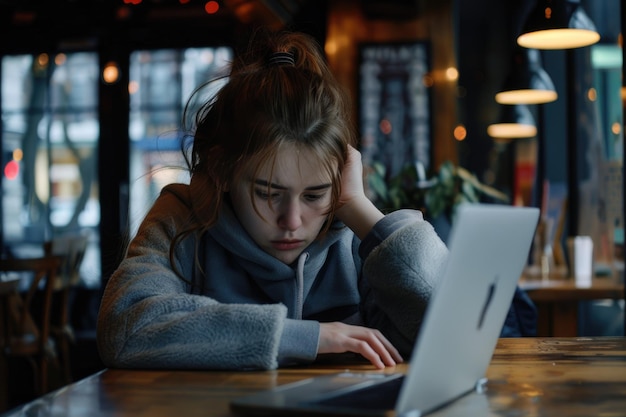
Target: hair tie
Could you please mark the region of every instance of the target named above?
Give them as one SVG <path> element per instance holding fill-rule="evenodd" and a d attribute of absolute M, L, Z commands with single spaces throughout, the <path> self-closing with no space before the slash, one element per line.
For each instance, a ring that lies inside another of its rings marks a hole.
<path fill-rule="evenodd" d="M 295 66 L 295 61 L 294 54 L 287 52 L 275 52 L 269 57 L 268 62 L 268 66 L 275 66 L 286 65 Z"/>

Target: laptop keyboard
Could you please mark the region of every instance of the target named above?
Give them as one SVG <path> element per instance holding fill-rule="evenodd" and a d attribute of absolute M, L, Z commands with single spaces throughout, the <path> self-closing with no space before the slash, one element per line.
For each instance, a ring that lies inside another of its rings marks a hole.
<path fill-rule="evenodd" d="M 332 396 L 315 402 L 317 404 L 333 407 L 348 408 L 356 408 L 376 410 L 393 410 L 395 407 L 404 378 L 404 376 L 400 377 L 362 388 Z"/>

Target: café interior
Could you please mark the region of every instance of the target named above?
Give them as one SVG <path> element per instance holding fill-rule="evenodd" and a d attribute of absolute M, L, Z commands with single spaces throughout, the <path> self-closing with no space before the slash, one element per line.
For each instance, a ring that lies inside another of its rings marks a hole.
<path fill-rule="evenodd" d="M 624 64 L 625 0 L 216 0 L 0 0 L 0 95 L 2 155 L 0 230 L 2 249 L 3 321 L 11 313 L 7 294 L 29 295 L 28 283 L 9 284 L 6 261 L 41 259 L 53 254 L 61 262 L 40 266 L 51 270 L 67 284 L 52 290 L 49 304 L 42 288 L 36 290 L 29 314 L 54 343 L 53 361 L 32 362 L 38 354 L 11 350 L 7 334 L 0 335 L 2 346 L 0 413 L 102 371 L 94 336 L 101 293 L 144 215 L 164 184 L 189 181 L 180 153 L 180 126 L 185 103 L 196 86 L 218 76 L 258 28 L 303 31 L 318 40 L 333 72 L 349 93 L 372 198 L 386 211 L 404 207 L 420 208 L 445 240 L 454 207 L 462 201 L 539 207 L 542 213 L 520 284 L 538 309 L 537 337 L 623 337 L 625 332 L 623 171 L 626 83 Z M 577 44 L 568 32 L 562 45 L 557 38 L 529 40 L 521 36 L 558 20 L 562 33 L 571 28 L 588 38 Z M 580 282 L 574 267 L 574 257 L 580 250 L 584 237 L 591 255 L 589 282 Z"/>

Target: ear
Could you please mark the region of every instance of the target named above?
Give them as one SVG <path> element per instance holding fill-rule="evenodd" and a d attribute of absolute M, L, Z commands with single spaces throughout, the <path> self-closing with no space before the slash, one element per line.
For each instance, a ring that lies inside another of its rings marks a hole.
<path fill-rule="evenodd" d="M 191 200 L 192 209 L 197 219 L 202 222 L 207 221 L 207 215 L 210 211 L 209 205 L 210 199 L 200 197 L 207 195 L 207 191 L 213 189 L 210 185 L 209 179 L 206 175 L 198 173 L 194 173 L 191 178 L 189 189 Z"/>
<path fill-rule="evenodd" d="M 221 145 L 217 144 L 209 147 L 206 152 L 206 156 L 202 158 L 202 168 L 205 174 L 212 179 L 212 182 L 216 183 L 221 176 L 218 174 L 222 171 L 225 158 L 224 157 L 225 150 Z"/>

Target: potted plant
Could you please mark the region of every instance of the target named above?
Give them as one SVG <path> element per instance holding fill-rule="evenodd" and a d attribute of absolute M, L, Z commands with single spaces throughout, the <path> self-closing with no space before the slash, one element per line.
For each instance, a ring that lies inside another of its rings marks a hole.
<path fill-rule="evenodd" d="M 415 208 L 421 210 L 427 219 L 433 223 L 444 222 L 449 224 L 453 221 L 456 207 L 463 203 L 476 203 L 485 198 L 498 202 L 509 202 L 509 197 L 505 194 L 480 182 L 476 176 L 463 167 L 457 166 L 449 161 L 442 163 L 437 173 L 428 180 L 422 165 L 418 163 L 406 166 L 394 176 L 387 176 L 385 166 L 380 163 L 374 163 L 368 176 L 368 185 L 373 194 L 372 199 L 380 209 L 387 212 L 403 208 Z"/>

